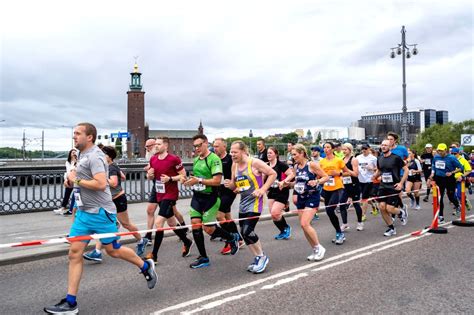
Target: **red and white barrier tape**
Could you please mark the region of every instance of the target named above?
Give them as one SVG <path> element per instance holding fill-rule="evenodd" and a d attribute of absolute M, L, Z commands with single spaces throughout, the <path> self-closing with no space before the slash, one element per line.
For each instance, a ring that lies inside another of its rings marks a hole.
<path fill-rule="evenodd" d="M 30 246 L 54 244 L 60 244 L 66 242 L 64 241 L 73 242 L 95 240 L 120 236 L 126 236 L 151 232 L 182 229 L 202 226 L 205 224 L 199 223 L 201 224 L 192 224 L 180 226 L 159 228 L 135 231 L 131 232 L 129 231 L 125 232 L 107 233 L 96 234 L 61 238 L 57 238 L 45 240 L 36 240 L 12 243 L 0 244 L 0 248 L 10 248 Z M 220 221 L 216 221 L 207 223 L 205 225 L 212 225 L 232 222 L 236 222 L 261 218 L 267 218 L 272 216 L 268 213 L 267 215 L 255 216 L 243 218 Z M 364 202 L 373 200 L 376 201 L 386 198 L 399 195 L 398 193 L 380 197 L 374 197 L 363 200 L 353 201 L 355 202 L 349 201 L 345 203 L 337 203 L 336 207 L 341 205 Z M 310 210 L 291 210 L 290 213 L 298 213 Z M 326 205 L 318 209 L 324 209 L 328 206 Z M 412 193 L 422 190 L 422 189 L 412 191 Z M 405 191 L 403 194 L 407 194 Z"/>

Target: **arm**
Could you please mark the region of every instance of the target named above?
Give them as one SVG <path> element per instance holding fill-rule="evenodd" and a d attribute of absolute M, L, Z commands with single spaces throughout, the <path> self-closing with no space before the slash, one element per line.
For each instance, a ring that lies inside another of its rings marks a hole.
<path fill-rule="evenodd" d="M 114 175 L 110 176 L 108 180 L 110 187 L 114 188 L 118 186 L 118 176 Z"/>
<path fill-rule="evenodd" d="M 329 180 L 329 177 L 320 166 L 319 163 L 310 163 L 310 170 L 319 177 L 319 179 L 315 181 L 318 183 L 314 183 L 317 185 L 312 185 L 309 183 L 311 186 L 316 186 L 320 184 L 323 184 Z"/>
<path fill-rule="evenodd" d="M 74 182 L 77 186 L 85 188 L 92 190 L 101 191 L 106 189 L 107 185 L 107 180 L 105 172 L 96 173 L 91 180 L 80 179 L 76 180 L 77 179 L 75 170 L 74 170 L 69 173 L 68 178 L 71 182 Z"/>
<path fill-rule="evenodd" d="M 295 175 L 293 170 L 292 168 L 288 168 L 285 172 L 286 177 L 285 180 L 281 181 L 279 184 L 279 189 L 282 190 L 283 188 L 288 187 L 290 186 L 290 182 L 294 179 Z"/>
<path fill-rule="evenodd" d="M 403 168 L 404 173 L 402 178 L 400 182 L 394 185 L 394 188 L 397 190 L 401 191 L 406 180 L 408 176 L 408 171 L 409 173 L 408 167 L 406 163 L 405 162 Z"/>
<path fill-rule="evenodd" d="M 262 161 L 257 159 L 253 159 L 252 162 L 252 167 L 261 173 L 267 176 L 267 178 L 264 184 L 261 188 L 255 190 L 252 194 L 256 197 L 260 197 L 264 195 L 268 190 L 274 181 L 276 180 L 277 176 L 276 172 L 268 165 Z"/>
<path fill-rule="evenodd" d="M 234 162 L 232 165 L 232 172 L 231 179 L 226 179 L 224 182 L 224 186 L 229 189 L 233 191 L 236 189 L 235 182 L 235 174 L 237 165 Z"/>

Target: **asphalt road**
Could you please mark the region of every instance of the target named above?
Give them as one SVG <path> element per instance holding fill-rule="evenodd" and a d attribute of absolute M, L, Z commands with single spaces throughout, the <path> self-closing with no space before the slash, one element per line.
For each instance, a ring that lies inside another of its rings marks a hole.
<path fill-rule="evenodd" d="M 106 256 L 102 265 L 86 262 L 78 299 L 81 314 L 122 314 L 179 313 L 238 314 L 260 313 L 267 314 L 351 313 L 473 313 L 474 247 L 473 240 L 474 228 L 447 226 L 450 232 L 446 235 L 410 236 L 410 232 L 423 228 L 431 219 L 431 205 L 424 203 L 421 211 L 410 211 L 409 221 L 406 226 L 397 225 L 397 236 L 389 238 L 383 236 L 385 227 L 380 216 L 368 218 L 365 231 L 355 231 L 355 216 L 352 210 L 348 216 L 352 227 L 347 234 L 347 241 L 341 246 L 333 245 L 334 230 L 325 214 L 314 224 L 327 251 L 325 260 L 317 263 L 306 262 L 306 257 L 311 252 L 295 217 L 287 219 L 293 228 L 292 239 L 285 241 L 273 240 L 276 229 L 271 221 L 261 221 L 256 228 L 270 261 L 266 272 L 259 275 L 248 273 L 245 268 L 252 260 L 251 254 L 245 247 L 235 256 L 223 256 L 218 253 L 222 242 L 206 242 L 211 261 L 211 267 L 195 270 L 190 269 L 189 264 L 197 255 L 197 248 L 193 249 L 191 257 L 180 258 L 180 245 L 175 238 L 166 238 L 161 249 L 157 268 L 159 281 L 155 290 L 148 290 L 143 277 L 134 266 Z M 45 305 L 54 304 L 66 295 L 67 279 L 67 256 L 53 258 L 4 266 L 0 266 L 0 302 L 2 314 L 39 314 Z M 450 214 L 446 214 L 448 220 L 454 219 Z"/>

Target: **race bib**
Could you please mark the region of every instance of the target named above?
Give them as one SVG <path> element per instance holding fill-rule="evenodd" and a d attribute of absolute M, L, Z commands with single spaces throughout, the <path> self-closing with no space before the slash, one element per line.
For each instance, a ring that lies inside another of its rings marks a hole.
<path fill-rule="evenodd" d="M 413 170 L 409 170 L 409 172 L 408 176 L 413 176 Z"/>
<path fill-rule="evenodd" d="M 352 184 L 352 178 L 349 176 L 345 176 L 341 179 L 343 179 L 343 183 L 346 184 Z"/>
<path fill-rule="evenodd" d="M 431 159 L 425 159 L 424 162 L 425 165 L 431 165 Z"/>
<path fill-rule="evenodd" d="M 165 188 L 165 184 L 162 182 L 157 180 L 155 183 L 155 189 L 157 193 L 162 193 L 162 194 L 166 192 Z"/>
<path fill-rule="evenodd" d="M 439 160 L 435 162 L 435 166 L 437 169 L 444 170 L 446 165 L 445 162 L 446 161 L 441 161 Z"/>
<path fill-rule="evenodd" d="M 364 171 L 368 171 L 367 170 L 368 163 L 361 163 L 359 164 L 360 168 Z"/>
<path fill-rule="evenodd" d="M 385 183 L 393 183 L 393 177 L 391 173 L 383 173 L 381 177 L 382 178 L 382 182 Z"/>
<path fill-rule="evenodd" d="M 294 190 L 299 194 L 300 194 L 304 193 L 305 189 L 305 185 L 306 186 L 304 182 L 297 182 L 294 187 Z"/>
<path fill-rule="evenodd" d="M 279 182 L 280 181 L 276 180 L 272 183 L 271 188 L 279 188 Z"/>
<path fill-rule="evenodd" d="M 77 188 L 74 188 L 74 194 L 75 202 L 78 207 L 81 207 L 85 205 L 83 204 L 80 192 L 80 188 L 79 187 L 75 187 Z"/>
<path fill-rule="evenodd" d="M 204 191 L 206 188 L 206 186 L 202 184 L 196 184 L 193 186 L 193 190 L 196 191 Z"/>
<path fill-rule="evenodd" d="M 330 176 L 329 175 L 329 180 L 323 184 L 325 185 L 323 186 L 331 186 L 329 187 L 335 186 L 335 181 L 334 177 Z"/>
<path fill-rule="evenodd" d="M 236 178 L 236 182 L 235 183 L 238 190 L 242 192 L 245 191 L 249 190 L 251 187 L 249 180 L 247 176 L 240 176 Z"/>

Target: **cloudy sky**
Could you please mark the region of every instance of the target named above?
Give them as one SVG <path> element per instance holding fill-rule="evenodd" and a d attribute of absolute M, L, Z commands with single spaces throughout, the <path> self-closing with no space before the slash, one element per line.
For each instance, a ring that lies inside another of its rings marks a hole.
<path fill-rule="evenodd" d="M 211 136 L 248 135 L 250 128 L 256 137 L 301 128 L 313 130 L 328 127 L 346 127 L 366 112 L 401 109 L 402 103 L 402 69 L 400 56 L 394 59 L 389 58 L 390 48 L 401 42 L 400 26 L 407 26 L 407 42 L 419 44 L 419 55 L 407 61 L 407 102 L 409 108 L 422 107 L 448 110 L 451 121 L 458 121 L 473 117 L 473 6 L 470 0 L 444 1 L 214 1 L 80 1 L 15 1 L 3 2 L 0 17 L 1 48 L 0 111 L 0 146 L 20 147 L 23 129 L 29 139 L 27 149 L 40 149 L 41 130 L 45 130 L 45 149 L 65 150 L 70 147 L 71 126 L 80 121 L 90 121 L 96 125 L 102 134 L 126 129 L 126 93 L 135 56 L 139 56 L 138 60 L 146 97 L 146 119 L 152 129 L 195 129 L 202 118 L 206 133 Z"/>

